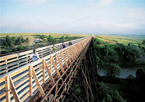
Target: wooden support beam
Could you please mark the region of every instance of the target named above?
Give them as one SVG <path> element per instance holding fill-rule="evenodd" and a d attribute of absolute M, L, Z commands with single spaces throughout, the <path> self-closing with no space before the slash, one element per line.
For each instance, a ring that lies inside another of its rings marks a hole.
<path fill-rule="evenodd" d="M 5 81 L 6 93 L 6 102 L 10 102 L 10 81 L 9 76 L 6 76 Z"/>
<path fill-rule="evenodd" d="M 31 67 L 30 67 L 32 70 L 32 74 L 36 83 L 37 86 L 42 96 L 46 95 L 45 94 L 42 88 L 40 83 L 39 82 L 35 72 L 33 68 Z"/>
<path fill-rule="evenodd" d="M 29 66 L 29 84 L 30 96 L 34 95 L 33 94 L 32 87 L 32 68 L 31 67 L 33 66 Z"/>
<path fill-rule="evenodd" d="M 57 74 L 58 79 L 60 76 L 59 70 L 57 69 L 56 65 L 52 56 L 50 56 L 50 59 L 52 63 L 50 64 L 54 64 L 53 65 Z"/>
<path fill-rule="evenodd" d="M 51 72 L 50 72 L 46 62 L 46 60 L 44 60 L 46 67 L 45 67 L 47 71 L 49 76 L 52 83 L 53 85 L 55 82 L 51 74 Z"/>
<path fill-rule="evenodd" d="M 13 96 L 15 100 L 15 102 L 20 102 L 20 100 L 17 93 L 13 83 L 11 77 L 9 76 L 10 89 L 11 89 Z"/>
<path fill-rule="evenodd" d="M 43 83 L 45 83 L 45 62 L 43 58 L 42 64 L 42 68 L 43 72 L 42 70 L 43 79 Z"/>
<path fill-rule="evenodd" d="M 72 53 L 71 46 L 68 50 L 68 51 L 70 55 L 70 59 L 73 61 L 74 61 L 73 57 L 74 57 Z"/>
<path fill-rule="evenodd" d="M 65 49 L 65 54 L 67 55 L 69 63 L 70 65 L 71 61 L 68 53 Z"/>
<path fill-rule="evenodd" d="M 63 52 L 61 51 L 60 50 L 61 56 L 63 59 L 67 68 L 68 68 L 68 65 L 65 57 L 64 56 Z"/>
<path fill-rule="evenodd" d="M 56 60 L 58 60 L 62 73 L 64 72 L 64 71 L 61 60 L 59 58 L 58 54 L 56 52 Z"/>

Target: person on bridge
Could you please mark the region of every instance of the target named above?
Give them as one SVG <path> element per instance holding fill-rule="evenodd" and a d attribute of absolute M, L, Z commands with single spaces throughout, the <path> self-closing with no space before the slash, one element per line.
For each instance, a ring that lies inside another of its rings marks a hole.
<path fill-rule="evenodd" d="M 69 42 L 69 46 L 73 45 L 72 44 L 71 39 Z"/>
<path fill-rule="evenodd" d="M 37 49 L 33 49 L 33 52 L 30 56 L 28 61 L 29 61 L 30 64 L 30 60 L 32 57 L 33 62 L 39 59 L 40 59 L 40 58 L 36 50 Z"/>
<path fill-rule="evenodd" d="M 67 47 L 66 46 L 64 43 L 64 42 L 62 42 L 62 49 Z"/>

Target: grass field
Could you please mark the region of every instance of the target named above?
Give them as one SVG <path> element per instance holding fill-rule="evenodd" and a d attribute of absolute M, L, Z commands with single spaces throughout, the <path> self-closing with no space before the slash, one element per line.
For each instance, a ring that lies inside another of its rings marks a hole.
<path fill-rule="evenodd" d="M 96 35 L 97 39 L 98 37 L 99 39 L 105 41 L 103 42 L 107 42 L 111 44 L 121 43 L 126 45 L 130 43 L 130 44 L 137 45 L 140 43 L 143 43 L 141 42 L 145 39 L 145 35 Z"/>
<path fill-rule="evenodd" d="M 79 34 L 65 34 L 51 33 L 0 33 L 0 37 L 6 37 L 6 35 L 13 36 L 29 36 L 42 35 L 46 35 L 47 36 L 52 35 L 54 37 L 69 36 L 87 36 L 89 35 Z"/>

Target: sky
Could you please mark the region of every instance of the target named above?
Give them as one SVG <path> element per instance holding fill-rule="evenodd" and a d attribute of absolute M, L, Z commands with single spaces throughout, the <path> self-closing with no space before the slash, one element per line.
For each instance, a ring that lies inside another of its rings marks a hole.
<path fill-rule="evenodd" d="M 145 35 L 145 0 L 0 0 L 0 33 L 25 33 L 29 32 L 38 33 L 64 33 L 85 34 L 136 34 L 140 35 L 141 34 Z"/>

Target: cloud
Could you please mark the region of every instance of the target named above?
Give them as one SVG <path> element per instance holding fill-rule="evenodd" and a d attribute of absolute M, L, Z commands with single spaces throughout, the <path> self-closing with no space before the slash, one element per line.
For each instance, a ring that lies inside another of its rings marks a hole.
<path fill-rule="evenodd" d="M 102 5 L 111 5 L 113 2 L 113 0 L 100 0 L 99 4 Z"/>
<path fill-rule="evenodd" d="M 39 8 L 34 11 L 30 12 L 31 13 L 26 12 L 25 11 L 26 15 L 17 17 L 10 16 L 10 18 L 0 18 L 0 28 L 4 28 L 2 30 L 1 32 L 7 32 L 7 31 L 14 32 L 18 31 L 23 32 L 45 32 L 64 33 L 84 33 L 84 34 L 88 33 L 90 34 L 97 33 L 106 34 L 104 33 L 111 34 L 137 34 L 145 33 L 145 19 L 144 21 L 145 16 L 145 9 L 138 8 L 136 9 L 123 9 L 125 8 L 118 9 L 107 6 L 107 8 L 105 7 L 100 6 L 103 5 L 111 5 L 113 2 L 113 0 L 101 0 L 100 3 L 102 5 L 94 5 L 84 8 L 71 5 L 68 4 L 63 6 L 55 5 L 51 5 L 44 8 L 38 7 Z"/>

